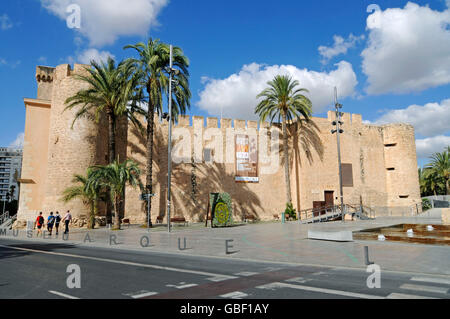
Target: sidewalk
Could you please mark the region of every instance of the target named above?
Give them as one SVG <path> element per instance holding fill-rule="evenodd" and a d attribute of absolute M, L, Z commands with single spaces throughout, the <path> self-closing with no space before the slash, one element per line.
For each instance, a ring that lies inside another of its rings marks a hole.
<path fill-rule="evenodd" d="M 146 229 L 131 227 L 120 231 L 98 230 L 78 230 L 71 233 L 67 241 L 62 240 L 61 236 L 57 239 L 27 238 L 26 231 L 21 231 L 14 237 L 12 231 L 8 231 L 7 235 L 0 238 L 20 239 L 35 242 L 63 243 L 89 247 L 99 247 L 117 249 L 124 249 L 226 258 L 276 262 L 287 263 L 320 265 L 366 269 L 364 251 L 365 246 L 369 246 L 369 259 L 385 270 L 431 274 L 450 275 L 450 247 L 389 242 L 359 241 L 344 243 L 307 240 L 308 230 L 327 231 L 358 231 L 366 229 L 402 224 L 441 224 L 440 220 L 435 213 L 429 216 L 396 218 L 380 218 L 375 221 L 337 222 L 309 225 L 301 225 L 297 222 L 252 224 L 228 228 L 217 229 L 207 228 L 199 224 L 189 227 L 177 227 L 169 234 L 164 227 L 152 229 L 149 233 Z M 183 245 L 186 238 L 186 247 Z"/>

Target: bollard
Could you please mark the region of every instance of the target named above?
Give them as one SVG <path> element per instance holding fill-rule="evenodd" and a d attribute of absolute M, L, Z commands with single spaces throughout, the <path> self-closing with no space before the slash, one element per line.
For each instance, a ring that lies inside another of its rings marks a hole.
<path fill-rule="evenodd" d="M 367 266 L 373 265 L 374 263 L 375 262 L 371 262 L 369 259 L 369 247 L 367 246 L 364 247 L 365 261 Z"/>
<path fill-rule="evenodd" d="M 282 214 L 282 224 L 285 224 L 286 219 L 285 216 L 286 215 L 284 211 Z"/>

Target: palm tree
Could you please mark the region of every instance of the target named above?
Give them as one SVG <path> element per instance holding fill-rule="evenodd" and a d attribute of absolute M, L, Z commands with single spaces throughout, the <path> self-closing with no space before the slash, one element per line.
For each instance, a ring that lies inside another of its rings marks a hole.
<path fill-rule="evenodd" d="M 117 160 L 106 166 L 101 166 L 99 165 L 91 167 L 92 171 L 88 180 L 88 188 L 104 188 L 108 189 L 110 198 L 112 202 L 115 213 L 114 226 L 115 230 L 120 229 L 120 210 L 119 208 L 123 200 L 123 196 L 127 183 L 134 188 L 138 187 L 143 188 L 139 178 L 141 173 L 137 164 L 131 160 L 127 160 L 120 164 Z"/>
<path fill-rule="evenodd" d="M 127 62 L 121 62 L 117 67 L 114 59 L 108 58 L 107 62 L 100 64 L 94 61 L 91 62 L 91 68 L 86 68 L 87 75 L 77 75 L 78 80 L 87 83 L 90 87 L 81 90 L 66 100 L 66 110 L 78 107 L 72 126 L 73 126 L 78 119 L 94 115 L 97 123 L 99 121 L 101 114 L 106 113 L 108 120 L 108 142 L 109 164 L 116 159 L 116 128 L 117 120 L 122 116 L 127 116 L 134 124 L 139 125 L 132 112 L 127 111 L 131 106 L 135 106 L 140 95 L 137 87 L 139 83 L 139 78 L 133 72 L 134 66 Z"/>
<path fill-rule="evenodd" d="M 444 152 L 440 153 L 435 153 L 431 158 L 431 162 L 426 167 L 431 170 L 438 178 L 442 178 L 445 186 L 445 194 L 450 196 L 450 187 L 449 183 L 450 177 L 450 153 L 448 147 Z"/>
<path fill-rule="evenodd" d="M 62 200 L 67 203 L 76 199 L 80 199 L 85 205 L 90 207 L 90 213 L 88 223 L 88 229 L 94 229 L 95 225 L 95 218 L 98 213 L 98 203 L 101 198 L 104 197 L 99 186 L 94 184 L 91 184 L 89 180 L 92 174 L 92 170 L 88 168 L 86 176 L 78 175 L 74 175 L 73 181 L 73 186 L 67 188 L 63 193 Z"/>
<path fill-rule="evenodd" d="M 298 80 L 294 80 L 289 76 L 277 76 L 267 83 L 269 87 L 262 91 L 256 98 L 263 98 L 256 108 L 255 112 L 259 117 L 261 123 L 269 119 L 272 124 L 277 117 L 279 122 L 282 122 L 283 137 L 284 157 L 286 192 L 287 203 L 291 205 L 292 201 L 289 170 L 288 135 L 287 125 L 295 118 L 300 119 L 302 116 L 307 119 L 311 118 L 312 110 L 312 103 L 303 93 L 308 93 L 308 89 L 298 88 L 299 84 Z"/>
<path fill-rule="evenodd" d="M 138 66 L 136 72 L 143 81 L 143 85 L 148 93 L 147 124 L 147 143 L 146 147 L 147 151 L 146 176 L 146 190 L 148 194 L 153 194 L 153 159 L 154 137 L 154 113 L 162 114 L 163 110 L 163 92 L 168 96 L 169 80 L 168 68 L 170 64 L 170 49 L 168 45 L 159 41 L 158 39 L 154 40 L 150 38 L 147 44 L 141 42 L 135 45 L 128 45 L 123 49 L 133 49 L 137 51 L 139 55 L 139 59 L 129 59 L 130 63 Z M 174 121 L 178 119 L 178 115 L 186 113 L 186 110 L 190 108 L 190 103 L 191 93 L 189 87 L 189 74 L 188 69 L 189 65 L 189 61 L 180 47 L 173 47 L 173 67 L 180 71 L 174 75 L 173 96 L 172 112 Z M 151 199 L 148 208 L 151 212 Z"/>

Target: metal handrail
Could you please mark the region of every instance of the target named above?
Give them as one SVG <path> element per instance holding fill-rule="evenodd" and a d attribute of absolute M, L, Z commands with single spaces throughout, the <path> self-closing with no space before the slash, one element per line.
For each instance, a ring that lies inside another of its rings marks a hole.
<path fill-rule="evenodd" d="M 10 211 L 6 211 L 4 214 L 0 214 L 0 225 L 1 225 L 6 222 L 6 221 L 10 219 L 9 212 Z"/>
<path fill-rule="evenodd" d="M 338 212 L 338 210 L 340 214 L 341 207 L 337 205 L 332 205 L 334 206 L 329 206 L 318 208 L 309 209 L 300 211 L 298 214 L 299 220 L 302 221 L 318 217 L 325 215 L 329 213 Z M 318 213 L 320 215 L 318 216 L 313 216 Z M 325 212 L 325 214 L 321 213 Z M 304 218 L 302 217 L 305 216 Z"/>

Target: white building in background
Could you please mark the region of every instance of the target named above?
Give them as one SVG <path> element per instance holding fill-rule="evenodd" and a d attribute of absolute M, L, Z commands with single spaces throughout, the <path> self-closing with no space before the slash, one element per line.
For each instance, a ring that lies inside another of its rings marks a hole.
<path fill-rule="evenodd" d="M 8 200 L 18 200 L 19 189 L 16 178 L 20 179 L 21 174 L 22 164 L 23 151 L 19 149 L 5 148 L 0 148 L 0 197 L 1 201 L 6 200 L 6 195 L 10 192 L 11 186 L 15 186 L 13 197 Z"/>

